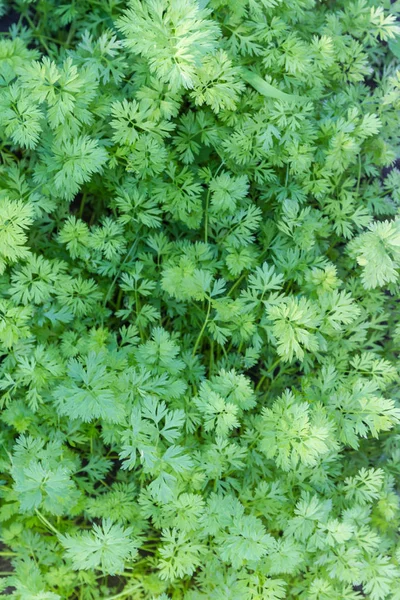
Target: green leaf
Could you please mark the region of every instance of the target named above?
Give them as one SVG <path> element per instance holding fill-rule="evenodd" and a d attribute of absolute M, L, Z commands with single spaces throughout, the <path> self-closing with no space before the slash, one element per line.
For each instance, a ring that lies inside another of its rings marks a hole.
<path fill-rule="evenodd" d="M 66 551 L 64 556 L 72 562 L 72 568 L 76 570 L 81 570 L 98 569 L 103 573 L 107 575 L 114 575 L 122 572 L 126 561 L 135 559 L 139 543 L 131 538 L 132 528 L 124 528 L 117 524 L 113 523 L 111 519 L 104 519 L 101 525 L 93 524 L 92 530 L 75 535 L 68 534 L 59 536 L 60 541 Z"/>
<path fill-rule="evenodd" d="M 264 80 L 258 75 L 249 69 L 241 68 L 241 74 L 244 80 L 248 83 L 257 91 L 262 95 L 276 99 L 286 101 L 296 100 L 296 96 L 288 94 L 273 86 L 268 83 Z"/>

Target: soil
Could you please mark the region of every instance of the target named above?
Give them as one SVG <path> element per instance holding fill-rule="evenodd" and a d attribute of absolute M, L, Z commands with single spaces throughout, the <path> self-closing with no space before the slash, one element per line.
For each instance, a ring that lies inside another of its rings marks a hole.
<path fill-rule="evenodd" d="M 0 557 L 0 572 L 9 572 L 13 570 L 13 568 L 10 561 L 7 557 L 1 556 Z M 15 588 L 9 587 L 4 590 L 2 596 L 11 594 Z M 0 551 L 7 551 L 7 548 L 4 544 L 0 543 Z"/>

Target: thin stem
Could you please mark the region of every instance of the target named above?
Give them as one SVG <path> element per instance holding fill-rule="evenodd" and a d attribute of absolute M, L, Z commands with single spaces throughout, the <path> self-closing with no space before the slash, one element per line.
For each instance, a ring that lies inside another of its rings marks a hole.
<path fill-rule="evenodd" d="M 228 355 L 231 350 L 233 345 L 233 340 L 232 338 L 226 350 L 226 352 Z"/>
<path fill-rule="evenodd" d="M 38 509 L 35 509 L 35 511 L 41 521 L 54 533 L 58 536 L 60 536 L 61 535 L 59 531 L 50 523 Z"/>
<path fill-rule="evenodd" d="M 16 552 L 8 551 L 1 551 L 0 554 L 0 556 L 17 556 L 17 553 Z"/>
<path fill-rule="evenodd" d="M 240 277 L 234 284 L 230 289 L 228 293 L 228 295 L 229 297 L 236 288 L 242 281 L 245 278 L 246 274 L 247 273 L 243 273 Z"/>
<path fill-rule="evenodd" d="M 87 195 L 85 194 L 87 193 L 83 193 L 79 209 L 78 216 L 80 218 L 82 218 L 82 216 L 86 200 Z"/>
<path fill-rule="evenodd" d="M 206 245 L 208 242 L 208 213 L 209 203 L 211 191 L 210 186 L 208 188 L 206 199 L 204 223 L 204 238 Z M 215 178 L 225 163 L 223 160 L 217 169 L 213 177 Z"/>
<path fill-rule="evenodd" d="M 116 309 L 119 310 L 121 306 L 121 303 L 123 295 L 123 291 L 120 287 L 118 294 L 116 302 Z"/>
<path fill-rule="evenodd" d="M 211 376 L 213 371 L 214 363 L 214 340 L 211 341 L 209 360 L 209 376 Z"/>
<path fill-rule="evenodd" d="M 227 358 L 227 353 L 223 344 L 221 347 L 225 358 Z"/>
<path fill-rule="evenodd" d="M 136 591 L 137 591 L 138 587 L 137 584 L 135 587 L 131 587 L 125 590 L 124 590 L 118 594 L 117 594 L 106 599 L 107 600 L 116 600 L 120 598 L 122 598 Z"/>
<path fill-rule="evenodd" d="M 258 383 L 255 389 L 255 392 L 258 392 L 264 382 L 266 378 L 266 375 L 263 375 L 258 382 Z"/>
<path fill-rule="evenodd" d="M 361 155 L 361 151 L 358 156 L 358 176 L 356 190 L 357 195 L 358 195 L 360 186 L 361 176 L 362 166 Z"/>
<path fill-rule="evenodd" d="M 209 186 L 206 198 L 205 213 L 204 235 L 204 239 L 206 244 L 208 243 L 208 212 L 209 204 L 210 192 L 210 188 Z"/>
<path fill-rule="evenodd" d="M 69 30 L 67 38 L 65 43 L 68 47 L 69 46 L 75 33 L 75 27 L 73 23 L 72 23 Z"/>
<path fill-rule="evenodd" d="M 101 484 L 105 486 L 107 489 L 111 490 L 112 488 L 103 480 L 99 480 Z"/>
<path fill-rule="evenodd" d="M 199 334 L 194 347 L 192 354 L 192 356 L 195 356 L 198 347 L 208 322 L 211 309 L 211 298 L 209 298 L 207 311 L 205 320 Z"/>
<path fill-rule="evenodd" d="M 255 389 L 256 392 L 258 392 L 265 380 L 268 374 L 273 371 L 276 367 L 281 362 L 281 358 L 278 358 L 269 368 L 261 378 L 258 383 Z"/>
<path fill-rule="evenodd" d="M 128 260 L 133 252 L 138 242 L 138 237 L 139 231 L 136 238 L 137 239 L 135 239 L 126 255 L 124 259 L 121 263 L 109 287 L 103 302 L 103 308 L 105 308 L 110 297 L 113 288 L 117 280 L 124 265 Z"/>
<path fill-rule="evenodd" d="M 24 17 L 27 21 L 29 25 L 32 29 L 35 37 L 37 37 L 42 45 L 45 49 L 49 56 L 50 55 L 51 55 L 50 49 L 44 40 L 42 35 L 38 28 L 35 24 L 30 17 L 28 13 L 24 14 Z"/>
<path fill-rule="evenodd" d="M 140 305 L 140 301 L 137 286 L 137 280 L 135 283 L 135 288 L 134 292 L 135 298 L 135 302 L 136 316 L 138 319 L 140 312 L 141 308 Z M 144 335 L 142 329 L 138 323 L 138 328 L 140 337 L 142 342 L 144 341 Z"/>

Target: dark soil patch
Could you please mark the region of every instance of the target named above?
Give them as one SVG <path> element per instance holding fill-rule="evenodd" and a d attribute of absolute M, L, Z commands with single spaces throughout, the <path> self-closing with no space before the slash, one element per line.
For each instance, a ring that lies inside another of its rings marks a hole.
<path fill-rule="evenodd" d="M 7 557 L 3 556 L 0 556 L 0 572 L 9 572 L 14 570 L 10 561 Z M 9 595 L 13 592 L 15 588 L 9 587 L 8 587 L 3 591 L 2 595 Z M 8 550 L 6 546 L 0 542 L 0 551 L 4 552 Z"/>

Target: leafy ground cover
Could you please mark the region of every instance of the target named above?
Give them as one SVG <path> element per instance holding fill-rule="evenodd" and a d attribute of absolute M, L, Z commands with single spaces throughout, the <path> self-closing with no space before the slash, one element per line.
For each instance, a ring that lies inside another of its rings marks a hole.
<path fill-rule="evenodd" d="M 0 3 L 3 19 L 0 43 L 0 454 L 1 590 L 15 600 L 362 600 L 400 600 L 400 445 L 399 366 L 400 172 L 396 167 L 400 132 L 399 2 L 291 0 L 14 0 Z"/>

